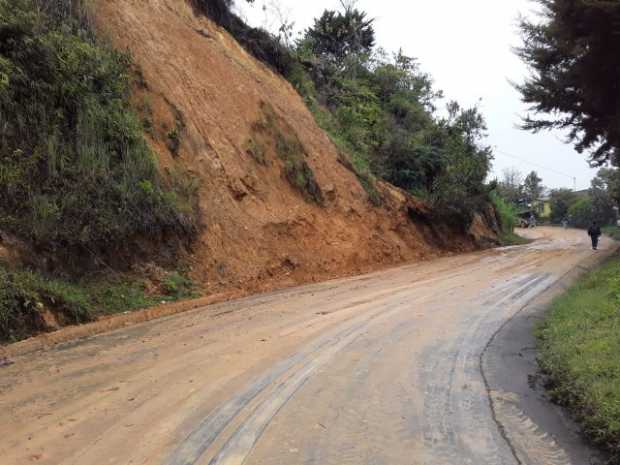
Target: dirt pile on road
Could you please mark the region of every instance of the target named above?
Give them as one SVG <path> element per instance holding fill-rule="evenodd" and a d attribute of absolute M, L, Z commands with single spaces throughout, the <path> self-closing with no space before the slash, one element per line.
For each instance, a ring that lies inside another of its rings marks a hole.
<path fill-rule="evenodd" d="M 487 221 L 476 221 L 476 233 L 472 234 L 433 219 L 433 214 L 420 202 L 389 185 L 377 185 L 383 199 L 382 206 L 374 207 L 354 174 L 344 166 L 337 150 L 328 137 L 317 125 L 301 98 L 287 82 L 251 56 L 226 32 L 204 17 L 197 17 L 185 0 L 103 0 L 97 3 L 95 17 L 99 28 L 119 49 L 128 49 L 136 62 L 142 81 L 135 94 L 135 103 L 150 130 L 150 140 L 159 158 L 162 171 L 173 177 L 181 167 L 194 177 L 185 181 L 189 188 L 198 187 L 204 229 L 195 245 L 190 259 L 193 278 L 204 285 L 208 293 L 237 288 L 251 291 L 360 272 L 409 260 L 419 260 L 447 251 L 474 249 L 481 240 L 494 240 L 495 234 Z"/>

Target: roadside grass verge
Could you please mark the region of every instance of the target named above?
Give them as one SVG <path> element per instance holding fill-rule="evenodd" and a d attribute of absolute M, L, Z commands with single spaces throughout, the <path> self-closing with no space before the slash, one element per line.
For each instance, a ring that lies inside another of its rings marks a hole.
<path fill-rule="evenodd" d="M 620 227 L 611 225 L 609 226 L 604 226 L 602 229 L 603 233 L 607 235 L 613 239 L 617 241 L 620 241 Z"/>
<path fill-rule="evenodd" d="M 533 242 L 530 240 L 518 235 L 513 231 L 509 232 L 502 232 L 499 239 L 502 245 L 505 246 L 523 245 Z"/>
<path fill-rule="evenodd" d="M 157 283 L 128 276 L 109 277 L 72 282 L 46 276 L 42 274 L 26 270 L 11 270 L 0 265 L 0 343 L 12 343 L 58 327 L 89 322 L 102 316 L 131 311 L 153 306 L 163 302 L 171 302 L 198 296 L 192 281 L 180 272 L 175 271 L 166 273 Z M 54 324 L 50 324 L 50 317 L 54 319 Z"/>
<path fill-rule="evenodd" d="M 539 360 L 542 369 L 549 378 L 548 389 L 554 401 L 569 408 L 574 414 L 588 438 L 611 454 L 611 464 L 620 465 L 620 257 L 616 256 L 598 270 L 591 272 L 565 293 L 554 301 L 548 318 L 537 330 L 540 351 Z"/>

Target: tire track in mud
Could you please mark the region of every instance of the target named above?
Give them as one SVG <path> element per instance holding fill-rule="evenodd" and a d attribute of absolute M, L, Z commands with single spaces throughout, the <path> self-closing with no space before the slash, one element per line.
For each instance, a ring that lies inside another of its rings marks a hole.
<path fill-rule="evenodd" d="M 202 462 L 211 447 L 220 440 L 222 435 L 226 436 L 226 429 L 237 428 L 228 438 L 221 450 L 214 455 L 209 464 L 214 465 L 239 463 L 241 451 L 247 456 L 271 419 L 278 411 L 315 371 L 328 362 L 333 355 L 352 342 L 377 318 L 386 318 L 395 312 L 402 311 L 402 306 L 398 303 L 387 309 L 379 304 L 379 310 L 367 314 L 351 323 L 343 330 L 342 325 L 330 336 L 321 338 L 306 349 L 279 363 L 270 371 L 250 384 L 245 390 L 235 396 L 209 415 L 182 443 L 164 463 L 168 465 L 194 465 Z M 413 303 L 427 297 L 423 295 L 411 299 L 411 292 L 415 289 L 436 281 L 449 282 L 463 277 L 467 272 L 459 271 L 435 278 L 418 280 L 398 287 L 379 297 L 389 295 L 393 299 L 405 294 Z M 250 428 L 245 426 L 257 416 L 261 418 L 261 422 L 254 422 Z"/>
<path fill-rule="evenodd" d="M 242 464 L 271 420 L 288 401 L 308 380 L 319 368 L 329 363 L 333 356 L 356 340 L 367 328 L 379 318 L 386 318 L 395 312 L 402 311 L 402 303 L 398 302 L 391 308 L 367 315 L 361 322 L 357 321 L 327 338 L 323 338 L 308 349 L 299 353 L 280 363 L 265 375 L 254 382 L 245 390 L 231 399 L 205 419 L 201 424 L 181 445 L 167 461 L 165 465 L 193 465 L 199 462 L 206 464 L 205 457 L 213 444 L 221 441 L 221 434 L 228 435 L 222 447 L 213 455 L 208 465 L 235 465 Z M 506 298 L 518 298 L 545 277 L 529 276 L 517 282 L 518 289 Z M 499 295 L 515 284 L 511 282 L 492 291 L 492 295 Z M 411 287 L 400 290 L 400 294 L 411 292 Z M 444 419 L 444 431 L 448 429 L 448 419 Z M 447 432 L 449 438 L 457 435 Z"/>
<path fill-rule="evenodd" d="M 510 311 L 517 311 L 516 307 L 523 301 L 531 299 L 547 286 L 552 277 L 547 274 L 530 274 L 517 278 L 502 286 L 481 304 L 488 309 L 477 314 L 465 322 L 469 329 L 452 342 L 449 347 L 440 348 L 428 356 L 429 362 L 424 371 L 429 381 L 425 388 L 424 437 L 426 458 L 424 465 L 490 464 L 495 465 L 515 463 L 509 444 L 505 444 L 489 410 L 489 402 L 479 365 L 479 358 L 485 347 L 486 342 Z"/>
<path fill-rule="evenodd" d="M 234 426 L 235 420 L 240 423 L 229 437 L 223 447 L 211 460 L 208 464 L 213 465 L 242 463 L 272 418 L 317 369 L 328 363 L 335 354 L 354 341 L 376 319 L 389 317 L 392 313 L 401 310 L 400 304 L 394 304 L 389 308 L 383 307 L 356 320 L 347 324 L 345 329 L 340 328 L 332 335 L 321 338 L 306 349 L 279 363 L 270 371 L 250 384 L 245 390 L 235 396 L 209 415 L 183 442 L 166 461 L 165 465 L 196 465 L 230 425 Z M 397 294 L 410 293 L 411 286 L 401 290 Z"/>
<path fill-rule="evenodd" d="M 490 394 L 498 422 L 501 418 L 501 424 L 506 438 L 512 446 L 513 452 L 518 458 L 519 464 L 536 465 L 572 465 L 570 458 L 554 439 L 541 429 L 519 407 L 519 398 L 509 393 L 493 391 Z"/>

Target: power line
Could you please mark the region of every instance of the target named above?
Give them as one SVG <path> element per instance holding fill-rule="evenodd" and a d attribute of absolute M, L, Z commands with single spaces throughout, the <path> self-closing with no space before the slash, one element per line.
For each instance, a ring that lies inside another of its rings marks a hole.
<path fill-rule="evenodd" d="M 575 176 L 562 172 L 553 168 L 548 167 L 525 159 L 499 149 L 495 148 L 495 152 L 496 152 L 510 158 L 529 164 L 543 170 L 557 174 L 568 178 L 572 180 L 574 185 L 574 190 L 577 190 L 577 181 Z"/>
<path fill-rule="evenodd" d="M 517 156 L 498 149 L 496 149 L 496 153 L 497 152 L 510 158 L 516 159 L 516 160 L 527 163 L 531 165 L 554 173 L 560 175 L 573 179 L 575 177 L 568 174 L 546 166 L 538 164 Z"/>

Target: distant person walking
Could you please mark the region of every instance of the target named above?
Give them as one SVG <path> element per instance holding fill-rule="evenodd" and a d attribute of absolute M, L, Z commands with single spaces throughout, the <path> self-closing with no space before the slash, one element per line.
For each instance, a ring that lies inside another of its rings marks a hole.
<path fill-rule="evenodd" d="M 593 221 L 592 224 L 588 230 L 588 234 L 590 237 L 592 242 L 592 246 L 593 250 L 597 250 L 598 246 L 599 239 L 602 234 L 601 229 L 598 225 L 596 221 Z"/>

